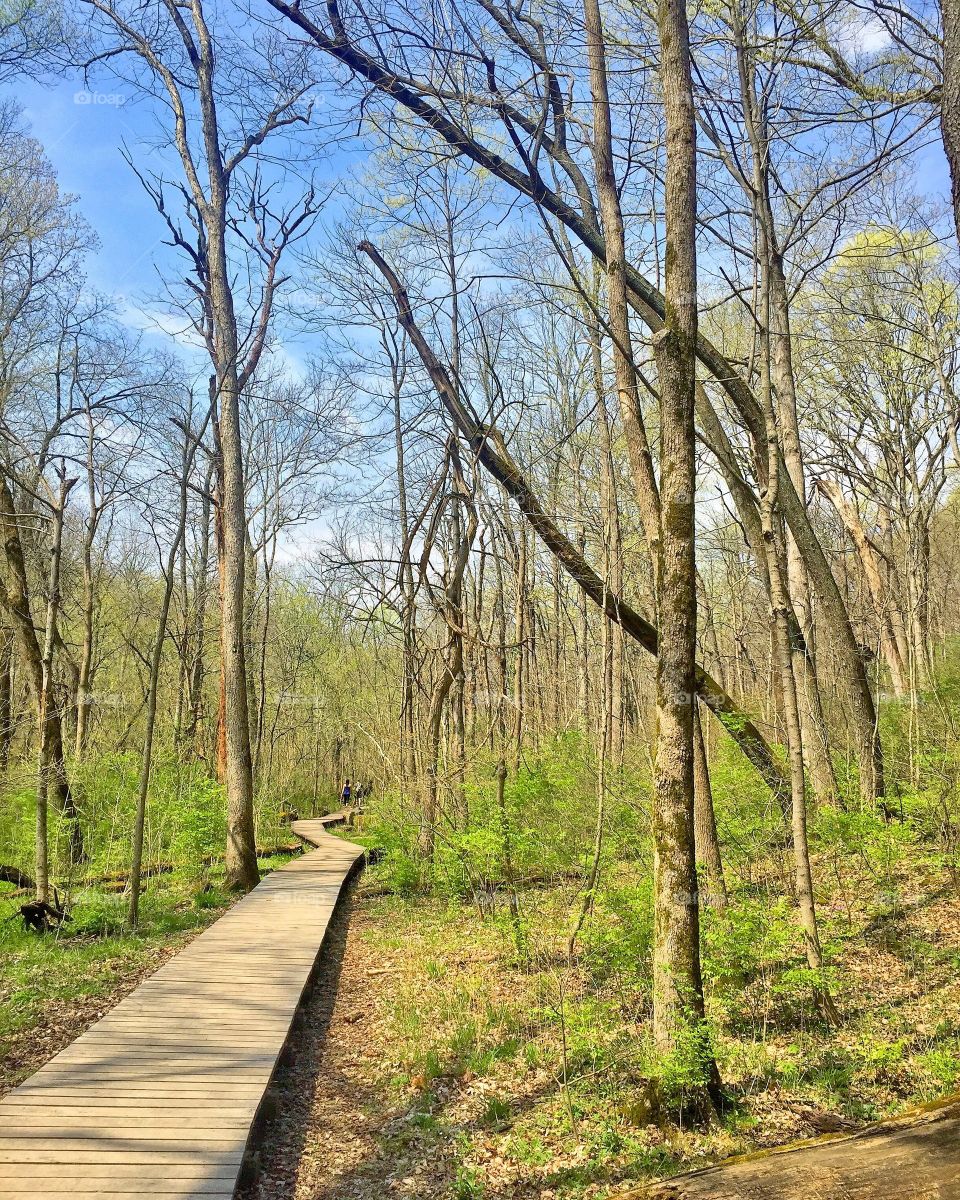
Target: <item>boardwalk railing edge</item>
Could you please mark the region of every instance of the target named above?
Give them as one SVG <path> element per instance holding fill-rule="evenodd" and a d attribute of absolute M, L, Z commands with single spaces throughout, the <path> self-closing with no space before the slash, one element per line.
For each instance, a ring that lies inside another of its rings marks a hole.
<path fill-rule="evenodd" d="M 366 863 L 366 851 L 364 847 L 328 833 L 330 827 L 351 824 L 361 809 L 342 809 L 318 818 L 296 819 L 289 824 L 294 835 L 316 851 L 322 850 L 325 841 L 332 841 L 339 847 L 351 848 L 357 852 L 352 863 L 343 875 L 334 907 L 318 944 L 314 961 L 292 1014 L 285 1039 L 251 1123 L 234 1191 L 254 1181 L 259 1170 L 259 1152 L 266 1123 L 276 1114 L 273 1098 L 276 1076 L 288 1060 L 292 1035 L 296 1032 L 299 1018 L 323 970 L 324 952 L 331 926 L 349 885 L 363 869 Z"/>

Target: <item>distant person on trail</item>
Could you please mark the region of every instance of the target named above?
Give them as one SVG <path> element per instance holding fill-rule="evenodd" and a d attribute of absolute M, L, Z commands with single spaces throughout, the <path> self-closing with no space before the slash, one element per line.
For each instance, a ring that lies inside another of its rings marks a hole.
<path fill-rule="evenodd" d="M 341 800 L 344 807 L 349 807 L 351 803 L 352 793 L 351 785 L 349 779 L 347 779 L 343 787 L 341 794 Z"/>

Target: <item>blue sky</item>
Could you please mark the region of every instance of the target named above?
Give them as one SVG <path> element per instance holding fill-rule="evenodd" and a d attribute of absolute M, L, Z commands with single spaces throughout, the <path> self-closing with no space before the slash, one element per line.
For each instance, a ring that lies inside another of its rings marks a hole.
<path fill-rule="evenodd" d="M 77 196 L 80 210 L 98 236 L 101 246 L 88 263 L 90 282 L 97 290 L 123 297 L 156 290 L 156 261 L 167 252 L 161 244 L 164 230 L 154 207 L 121 155 L 121 143 L 124 138 L 132 146 L 149 137 L 154 125 L 145 104 L 125 101 L 124 88 L 108 81 L 86 88 L 78 80 L 64 80 L 48 87 L 29 82 L 8 90 L 23 108 L 25 117 L 55 167 L 63 190 Z"/>
<path fill-rule="evenodd" d="M 179 256 L 163 245 L 166 230 L 152 203 L 122 156 L 122 142 L 127 142 L 139 162 L 150 162 L 143 154 L 158 132 L 150 103 L 136 97 L 130 88 L 106 76 L 86 86 L 80 78 L 61 80 L 47 87 L 28 80 L 6 90 L 23 107 L 25 119 L 56 168 L 63 190 L 77 196 L 79 208 L 101 243 L 88 262 L 88 278 L 93 289 L 113 297 L 122 318 L 139 328 L 151 328 L 151 300 L 161 290 L 157 266 L 174 266 Z M 915 154 L 915 186 L 920 193 L 947 199 L 949 187 L 945 158 L 934 129 L 929 130 L 934 142 Z M 286 338 L 291 361 L 295 366 L 305 351 Z M 329 165 L 334 168 L 348 158 L 345 154 Z"/>
<path fill-rule="evenodd" d="M 122 153 L 125 144 L 138 168 L 149 170 L 161 152 L 154 147 L 163 137 L 155 103 L 128 86 L 108 77 L 85 84 L 79 78 L 60 80 L 48 86 L 28 81 L 5 90 L 23 109 L 24 118 L 56 170 L 62 190 L 76 197 L 77 207 L 96 235 L 100 245 L 87 259 L 87 276 L 91 289 L 112 298 L 121 320 L 169 346 L 169 338 L 161 329 L 180 329 L 184 322 L 167 316 L 156 302 L 162 291 L 161 273 L 177 280 L 184 267 L 183 256 L 167 245 L 168 229 Z M 282 352 L 294 370 L 303 371 L 308 339 L 286 330 Z M 179 345 L 203 372 L 209 367 L 201 354 L 193 354 L 192 339 L 177 339 Z M 332 203 L 322 219 L 334 219 L 336 206 Z M 168 174 L 179 178 L 179 162 Z"/>

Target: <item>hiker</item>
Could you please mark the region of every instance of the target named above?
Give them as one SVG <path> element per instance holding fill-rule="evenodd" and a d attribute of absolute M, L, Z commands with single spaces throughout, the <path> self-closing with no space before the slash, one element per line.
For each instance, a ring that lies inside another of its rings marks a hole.
<path fill-rule="evenodd" d="M 341 793 L 341 799 L 343 807 L 349 807 L 351 803 L 352 793 L 351 785 L 349 779 L 346 780 Z"/>

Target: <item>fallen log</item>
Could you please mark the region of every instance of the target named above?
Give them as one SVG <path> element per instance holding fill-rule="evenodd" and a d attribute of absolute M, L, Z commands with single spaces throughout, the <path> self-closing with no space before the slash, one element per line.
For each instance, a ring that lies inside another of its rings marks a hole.
<path fill-rule="evenodd" d="M 114 889 L 125 887 L 129 879 L 129 871 L 124 869 L 97 876 L 86 877 L 81 882 L 82 887 L 99 887 Z M 302 852 L 303 848 L 300 843 L 290 843 L 277 846 L 256 848 L 257 857 L 263 859 L 286 854 L 294 855 Z M 168 862 L 160 862 L 143 867 L 140 874 L 143 879 L 174 872 L 175 864 Z M 223 855 L 206 855 L 200 860 L 203 866 L 208 867 L 223 861 Z"/>
<path fill-rule="evenodd" d="M 36 886 L 35 881 L 29 876 L 18 868 L 13 866 L 0 864 L 0 882 L 5 882 L 13 884 L 16 888 L 31 891 L 35 890 Z"/>
<path fill-rule="evenodd" d="M 286 854 L 293 855 L 298 855 L 303 853 L 303 847 L 301 843 L 300 842 L 280 845 L 270 848 L 257 848 L 256 852 L 258 859 L 264 859 Z"/>
<path fill-rule="evenodd" d="M 620 1195 L 617 1200 L 860 1200 L 937 1200 L 960 1196 L 960 1093 L 938 1102 L 873 1125 L 849 1135 L 833 1135 L 734 1158 L 723 1163 Z"/>
<path fill-rule="evenodd" d="M 95 876 L 88 876 L 77 882 L 78 886 L 84 888 L 91 887 L 113 889 L 125 886 L 129 878 L 129 871 L 124 869 Z M 147 878 L 159 875 L 173 873 L 174 865 L 169 862 L 159 862 L 142 867 L 141 878 Z"/>

